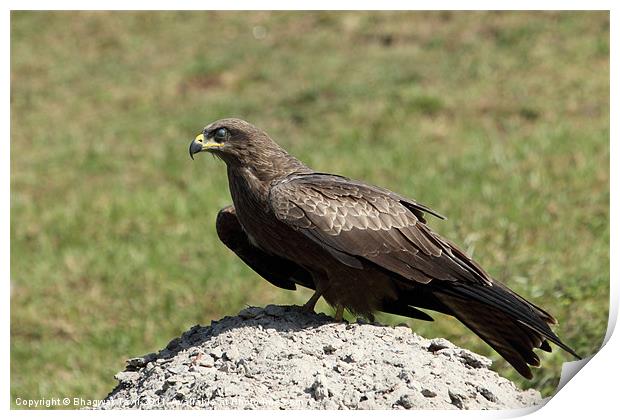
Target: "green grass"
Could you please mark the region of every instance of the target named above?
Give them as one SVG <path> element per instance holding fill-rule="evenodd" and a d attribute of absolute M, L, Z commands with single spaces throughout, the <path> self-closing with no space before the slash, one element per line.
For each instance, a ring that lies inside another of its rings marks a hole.
<path fill-rule="evenodd" d="M 214 221 L 217 210 L 230 202 L 223 163 L 200 156 L 192 163 L 187 154 L 188 143 L 205 124 L 222 117 L 239 116 L 265 129 L 285 148 L 318 170 L 334 172 L 384 186 L 429 205 L 450 218 L 447 222 L 430 221 L 434 229 L 466 248 L 493 275 L 559 318 L 558 335 L 585 356 L 598 350 L 607 326 L 609 287 L 609 13 L 192 13 L 12 12 L 11 29 L 11 400 L 62 397 L 103 398 L 115 385 L 113 375 L 124 367 L 124 359 L 157 350 L 190 326 L 235 313 L 245 305 L 303 303 L 309 296 L 308 291 L 288 292 L 274 288 L 243 265 L 215 236 Z M 571 358 L 560 350 L 546 355 L 533 381 L 525 381 L 459 322 L 440 316 L 435 323 L 408 322 L 420 335 L 441 336 L 493 358 L 496 370 L 525 387 L 535 387 L 550 395 L 557 383 L 562 362 Z M 264 27 L 266 37 L 254 39 L 254 27 Z M 404 319 L 381 317 L 382 322 L 397 323 Z"/>

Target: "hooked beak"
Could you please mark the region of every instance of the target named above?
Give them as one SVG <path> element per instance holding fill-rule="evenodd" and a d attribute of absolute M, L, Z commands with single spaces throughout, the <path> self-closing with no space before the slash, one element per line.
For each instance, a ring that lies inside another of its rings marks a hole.
<path fill-rule="evenodd" d="M 189 147 L 189 154 L 193 161 L 193 155 L 205 151 L 212 151 L 221 148 L 223 145 L 223 143 L 219 143 L 211 140 L 206 139 L 203 133 L 199 134 L 191 143 Z"/>
<path fill-rule="evenodd" d="M 203 150 L 204 136 L 201 132 L 190 144 L 189 147 L 189 154 L 192 160 L 194 160 L 193 155 L 202 151 Z"/>

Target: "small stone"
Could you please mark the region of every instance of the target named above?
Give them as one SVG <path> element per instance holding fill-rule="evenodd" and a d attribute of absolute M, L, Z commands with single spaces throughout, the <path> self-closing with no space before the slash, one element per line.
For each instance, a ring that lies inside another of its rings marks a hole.
<path fill-rule="evenodd" d="M 223 356 L 230 361 L 235 361 L 239 359 L 240 355 L 240 354 L 237 348 L 234 347 L 224 352 Z"/>
<path fill-rule="evenodd" d="M 450 399 L 451 404 L 452 404 L 458 408 L 461 409 L 465 408 L 464 407 L 464 402 L 465 398 L 464 396 L 457 393 L 454 393 L 450 390 L 448 390 L 448 395 Z"/>
<path fill-rule="evenodd" d="M 398 374 L 398 378 L 402 380 L 406 383 L 411 383 L 413 380 L 415 373 L 415 371 L 402 369 Z"/>
<path fill-rule="evenodd" d="M 310 393 L 313 398 L 318 401 L 323 399 L 329 397 L 329 391 L 325 383 L 327 379 L 322 375 L 318 375 L 313 383 L 310 388 Z"/>
<path fill-rule="evenodd" d="M 343 374 L 350 370 L 349 369 L 346 365 L 345 365 L 341 363 L 337 363 L 334 367 L 333 369 L 340 374 Z"/>
<path fill-rule="evenodd" d="M 441 338 L 436 338 L 432 340 L 431 341 L 431 342 L 427 349 L 430 352 L 435 352 L 444 349 L 452 347 L 451 343 L 445 339 Z"/>
<path fill-rule="evenodd" d="M 238 372 L 238 373 L 242 374 L 247 377 L 250 378 L 254 377 L 254 372 L 250 364 L 244 359 L 240 359 L 236 364 Z"/>
<path fill-rule="evenodd" d="M 323 351 L 324 353 L 329 355 L 333 354 L 336 350 L 336 349 L 333 345 L 329 344 L 324 346 L 323 347 Z"/>
<path fill-rule="evenodd" d="M 327 400 L 323 400 L 322 403 L 321 409 L 326 410 L 335 410 L 339 408 L 337 403 L 336 402 L 331 400 L 332 399 L 325 399 Z"/>
<path fill-rule="evenodd" d="M 360 394 L 357 390 L 353 389 L 354 390 L 349 390 L 343 393 L 342 396 L 342 400 L 345 407 L 353 409 L 357 408 L 360 400 Z"/>
<path fill-rule="evenodd" d="M 374 394 L 368 393 L 365 394 L 365 395 L 360 398 L 360 402 L 358 406 L 359 409 L 367 410 L 371 410 L 381 408 L 374 396 Z"/>
<path fill-rule="evenodd" d="M 425 388 L 421 390 L 421 393 L 424 397 L 429 398 L 433 398 L 437 396 L 436 392 L 426 388 Z"/>
<path fill-rule="evenodd" d="M 167 367 L 167 371 L 173 374 L 177 375 L 189 371 L 189 369 L 186 365 L 180 364 L 171 364 L 171 365 Z"/>
<path fill-rule="evenodd" d="M 187 395 L 190 393 L 190 389 L 187 387 L 182 387 L 176 391 L 175 399 L 184 399 L 186 395 Z"/>
<path fill-rule="evenodd" d="M 219 366 L 218 369 L 219 370 L 223 372 L 235 372 L 236 370 L 236 365 L 233 363 L 229 361 L 226 361 Z"/>
<path fill-rule="evenodd" d="M 348 363 L 355 363 L 359 362 L 363 360 L 363 353 L 357 349 L 352 350 L 341 357 L 341 360 Z"/>
<path fill-rule="evenodd" d="M 469 351 L 464 349 L 460 349 L 457 353 L 458 358 L 466 365 L 477 369 L 490 367 L 492 364 L 491 360 L 483 356 L 475 354 Z"/>
<path fill-rule="evenodd" d="M 410 409 L 413 408 L 414 404 L 413 400 L 411 395 L 407 394 L 403 394 L 397 402 L 400 405 L 406 409 Z"/>
<path fill-rule="evenodd" d="M 498 402 L 497 398 L 491 391 L 486 388 L 478 386 L 476 389 L 483 397 L 489 401 L 494 402 Z"/>
<path fill-rule="evenodd" d="M 216 359 L 218 359 L 222 358 L 223 354 L 222 348 L 216 347 L 212 349 L 211 348 L 210 355 L 212 356 Z"/>
<path fill-rule="evenodd" d="M 121 383 L 131 383 L 136 381 L 140 378 L 140 374 L 139 372 L 127 371 L 123 371 L 115 375 L 115 379 L 119 381 Z"/>
<path fill-rule="evenodd" d="M 157 356 L 155 353 L 149 353 L 147 355 L 126 360 L 126 364 L 127 368 L 133 368 L 135 369 L 145 367 L 148 363 L 153 361 L 156 360 Z"/>
<path fill-rule="evenodd" d="M 194 366 L 189 370 L 192 372 L 198 373 L 199 375 L 204 376 L 208 375 L 211 371 L 212 370 L 205 366 L 197 365 L 199 366 Z"/>
<path fill-rule="evenodd" d="M 208 367 L 213 367 L 215 362 L 215 359 L 210 355 L 204 355 L 197 359 L 197 364 L 201 366 Z"/>

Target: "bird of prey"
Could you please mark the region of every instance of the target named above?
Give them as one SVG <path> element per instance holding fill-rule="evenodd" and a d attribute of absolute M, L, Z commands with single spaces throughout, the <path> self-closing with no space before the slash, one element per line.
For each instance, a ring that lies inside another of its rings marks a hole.
<path fill-rule="evenodd" d="M 284 150 L 263 131 L 243 120 L 230 118 L 211 123 L 190 143 L 190 157 L 200 152 L 209 152 L 225 162 L 233 205 L 221 210 L 217 216 L 216 227 L 219 238 L 251 268 L 275 286 L 293 290 L 299 285 L 316 291 L 303 308 L 311 312 L 320 296 L 336 309 L 336 320 L 342 320 L 343 310 L 372 318 L 374 312 L 379 311 L 430 321 L 434 320 L 422 308 L 454 316 L 499 353 L 524 377 L 532 379 L 530 366 L 540 366 L 540 360 L 533 348 L 551 352 L 550 341 L 578 358 L 576 352 L 563 343 L 549 326 L 558 323 L 548 312 L 525 299 L 495 279 L 454 244 L 433 232 L 427 224 L 426 216 L 444 217 L 423 204 L 383 188 L 336 175 L 314 171 Z"/>

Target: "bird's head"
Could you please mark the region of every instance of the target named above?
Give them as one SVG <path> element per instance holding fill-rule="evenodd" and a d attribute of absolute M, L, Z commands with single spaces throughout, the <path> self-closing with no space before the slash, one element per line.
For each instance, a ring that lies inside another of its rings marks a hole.
<path fill-rule="evenodd" d="M 255 159 L 263 155 L 271 149 L 276 148 L 280 148 L 270 138 L 266 133 L 247 122 L 240 119 L 228 118 L 216 121 L 206 126 L 196 137 L 191 143 L 189 147 L 189 151 L 190 157 L 201 152 L 209 152 L 224 160 L 227 164 L 242 163 L 247 163 L 248 160 Z"/>
<path fill-rule="evenodd" d="M 244 168 L 250 170 L 256 178 L 267 181 L 282 177 L 293 172 L 309 169 L 294 157 L 290 155 L 275 142 L 263 131 L 249 123 L 240 119 L 228 118 L 216 121 L 206 126 L 203 130 L 191 143 L 189 147 L 190 157 L 201 152 L 209 152 L 223 160 L 229 168 Z"/>

